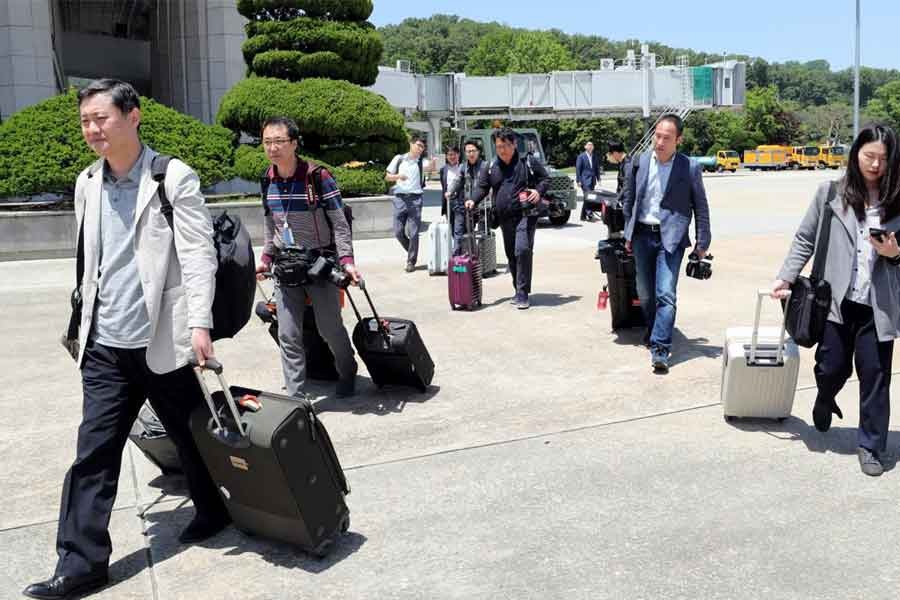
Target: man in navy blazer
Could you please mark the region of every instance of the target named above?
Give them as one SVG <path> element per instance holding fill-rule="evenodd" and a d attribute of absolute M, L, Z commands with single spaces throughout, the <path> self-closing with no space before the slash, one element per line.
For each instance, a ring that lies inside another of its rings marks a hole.
<path fill-rule="evenodd" d="M 589 140 L 584 147 L 585 151 L 578 156 L 576 162 L 576 179 L 583 192 L 583 200 L 580 218 L 583 221 L 588 220 L 589 211 L 587 209 L 588 205 L 587 201 L 589 192 L 592 192 L 599 181 L 599 164 L 594 154 L 594 144 Z"/>
<path fill-rule="evenodd" d="M 651 351 L 651 363 L 656 372 L 667 372 L 676 312 L 676 295 L 678 276 L 685 249 L 691 247 L 688 229 L 693 215 L 696 219 L 696 244 L 694 251 L 701 258 L 706 255 L 711 239 L 708 203 L 702 180 L 702 168 L 676 149 L 682 140 L 683 122 L 679 116 L 667 113 L 656 125 L 653 142 L 655 148 L 634 159 L 626 178 L 623 196 L 626 248 L 635 254 L 638 293 L 648 324 L 647 341 Z"/>

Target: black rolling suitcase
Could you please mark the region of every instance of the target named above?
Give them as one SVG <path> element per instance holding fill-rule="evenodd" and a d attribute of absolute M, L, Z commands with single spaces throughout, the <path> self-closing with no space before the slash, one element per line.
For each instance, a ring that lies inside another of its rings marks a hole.
<path fill-rule="evenodd" d="M 409 385 L 417 388 L 422 392 L 426 391 L 432 380 L 434 372 L 434 364 L 413 321 L 389 317 L 380 319 L 363 282 L 359 284 L 373 313 L 372 317 L 363 318 L 347 289 L 347 296 L 358 320 L 352 335 L 354 345 L 365 364 L 374 383 L 379 387 L 389 384 Z"/>
<path fill-rule="evenodd" d="M 246 388 L 228 386 L 223 377 L 221 364 L 214 360 L 207 360 L 206 368 L 217 373 L 222 390 L 210 395 L 200 368 L 194 367 L 208 406 L 198 407 L 191 415 L 190 426 L 200 453 L 237 528 L 246 533 L 293 544 L 316 556 L 325 556 L 332 548 L 336 539 L 349 528 L 349 511 L 344 498 L 350 490 L 327 432 L 308 401 Z"/>
<path fill-rule="evenodd" d="M 645 326 L 646 322 L 641 308 L 636 285 L 636 271 L 634 257 L 625 250 L 625 239 L 610 238 L 599 242 L 597 252 L 602 272 L 607 275 L 610 310 L 613 330 Z"/>
<path fill-rule="evenodd" d="M 182 473 L 180 459 L 175 445 L 166 432 L 158 417 L 149 402 L 145 402 L 140 410 L 129 434 L 129 438 L 147 458 L 161 470 L 163 475 Z"/>
<path fill-rule="evenodd" d="M 303 327 L 303 344 L 306 360 L 307 377 L 311 379 L 334 381 L 339 380 L 339 375 L 336 369 L 334 356 L 330 348 L 321 335 L 317 327 L 313 309 L 308 305 L 304 312 Z M 255 311 L 258 318 L 269 325 L 268 332 L 279 347 L 277 305 L 273 297 L 268 297 L 263 288 L 258 284 L 258 288 L 264 299 L 256 304 Z"/>

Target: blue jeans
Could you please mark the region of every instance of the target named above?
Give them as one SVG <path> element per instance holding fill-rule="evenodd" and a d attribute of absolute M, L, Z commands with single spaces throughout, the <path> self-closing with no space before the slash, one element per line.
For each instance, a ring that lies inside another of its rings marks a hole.
<path fill-rule="evenodd" d="M 640 230 L 638 225 L 632 239 L 632 247 L 635 258 L 638 296 L 648 325 L 649 343 L 652 351 L 669 353 L 671 349 L 676 310 L 677 281 L 685 249 L 680 248 L 674 253 L 669 253 L 662 245 L 659 233 Z"/>
<path fill-rule="evenodd" d="M 417 261 L 419 241 L 419 234 L 421 227 L 423 198 L 422 194 L 397 194 L 393 199 L 394 216 L 393 229 L 396 238 L 407 252 L 407 262 L 414 265 Z"/>

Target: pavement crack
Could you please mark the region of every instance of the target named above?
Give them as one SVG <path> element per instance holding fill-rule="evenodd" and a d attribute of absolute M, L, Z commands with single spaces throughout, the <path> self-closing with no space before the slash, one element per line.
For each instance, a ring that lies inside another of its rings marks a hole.
<path fill-rule="evenodd" d="M 159 600 L 159 588 L 154 566 L 152 551 L 147 534 L 148 524 L 145 516 L 145 512 L 153 503 L 145 508 L 141 508 L 140 497 L 140 493 L 138 489 L 138 481 L 132 445 L 128 444 L 128 452 L 129 468 L 133 483 L 136 502 L 135 506 L 138 510 L 137 515 L 140 520 L 141 526 L 141 535 L 151 586 L 152 595 L 154 600 Z"/>
<path fill-rule="evenodd" d="M 480 443 L 404 457 L 383 461 L 353 465 L 344 469 L 345 471 L 358 470 L 375 467 L 415 461 L 423 459 L 452 454 L 473 450 L 500 446 L 549 437 L 598 429 L 623 424 L 643 421 L 678 414 L 701 410 L 722 405 L 719 401 L 660 412 L 573 427 L 488 442 Z"/>

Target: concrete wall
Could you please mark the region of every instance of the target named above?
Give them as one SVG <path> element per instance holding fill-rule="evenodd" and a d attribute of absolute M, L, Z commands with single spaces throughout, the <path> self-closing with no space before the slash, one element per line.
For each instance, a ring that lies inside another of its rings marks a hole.
<path fill-rule="evenodd" d="M 51 24 L 49 0 L 0 0 L 0 118 L 5 119 L 15 112 L 54 94 L 56 90 L 56 85 L 51 56 Z"/>
<path fill-rule="evenodd" d="M 220 101 L 225 92 L 244 76 L 245 68 L 240 48 L 245 38 L 243 26 L 246 21 L 236 10 L 236 0 L 160 0 L 152 16 L 152 40 L 150 46 L 150 67 L 152 95 L 161 102 L 209 123 L 214 122 Z M 58 88 L 52 60 L 51 20 L 51 0 L 0 0 L 0 118 L 6 118 L 14 112 L 54 95 Z M 117 51 L 112 50 L 101 60 L 96 60 L 98 48 L 67 45 L 60 35 L 58 48 L 64 65 L 81 65 L 88 61 L 94 62 L 92 73 L 109 66 L 101 75 L 129 78 L 117 65 L 115 58 Z"/>
<path fill-rule="evenodd" d="M 243 27 L 246 21 L 236 10 L 236 0 L 171 0 L 159 4 L 151 27 L 154 33 L 151 49 L 153 96 L 173 108 L 209 123 L 214 121 L 222 95 L 244 76 L 245 66 L 240 48 L 245 38 Z"/>
<path fill-rule="evenodd" d="M 17 259 L 70 257 L 74 256 L 74 242 L 76 235 L 74 213 L 70 211 L 30 211 L 26 212 L 0 212 L 0 260 L 13 260 Z M 352 207 L 354 218 L 353 227 L 355 239 L 392 237 L 392 196 L 381 196 L 368 198 L 354 198 L 345 200 Z M 263 240 L 263 220 L 259 200 L 246 202 L 210 205 L 210 212 L 215 216 L 223 210 L 239 216 L 251 235 L 254 245 L 261 245 Z"/>

